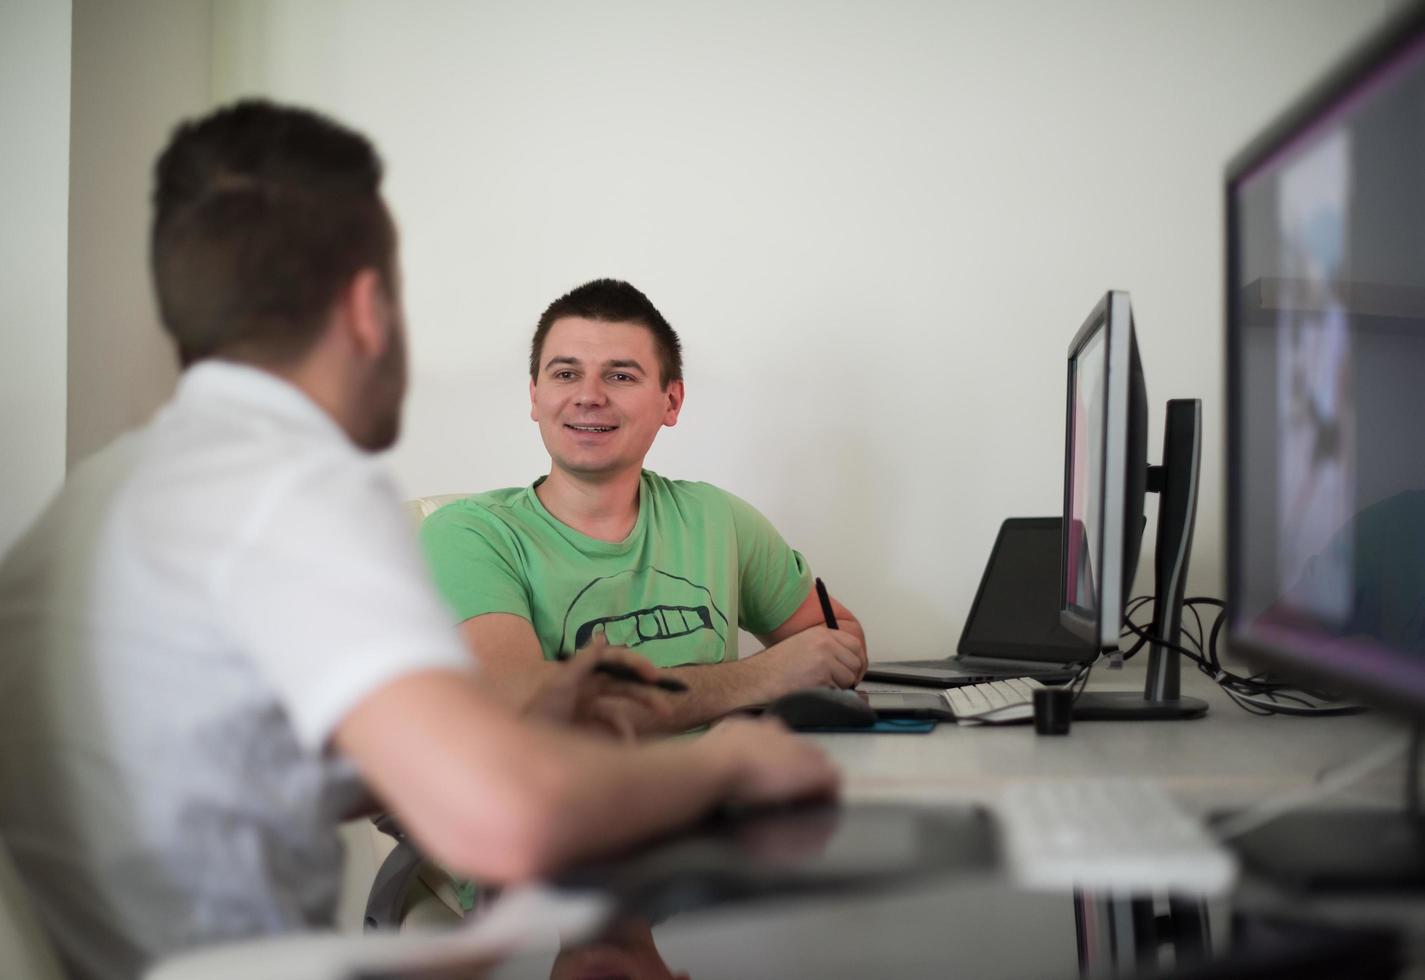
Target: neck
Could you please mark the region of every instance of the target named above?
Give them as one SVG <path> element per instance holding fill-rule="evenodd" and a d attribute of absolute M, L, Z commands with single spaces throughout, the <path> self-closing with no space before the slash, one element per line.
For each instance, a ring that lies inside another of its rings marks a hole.
<path fill-rule="evenodd" d="M 608 478 L 596 480 L 569 473 L 555 465 L 548 477 L 535 488 L 536 494 L 546 510 L 559 521 L 596 540 L 615 542 L 624 540 L 632 531 L 638 518 L 641 468 L 634 468 Z"/>
<path fill-rule="evenodd" d="M 349 391 L 336 372 L 314 365 L 310 358 L 286 364 L 248 360 L 242 362 L 283 379 L 301 391 L 340 427 L 355 444 L 362 445 L 364 420 L 358 404 L 349 395 Z"/>

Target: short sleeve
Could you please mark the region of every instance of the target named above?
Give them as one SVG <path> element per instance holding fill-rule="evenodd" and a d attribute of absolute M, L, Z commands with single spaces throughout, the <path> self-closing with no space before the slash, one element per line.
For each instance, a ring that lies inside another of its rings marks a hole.
<path fill-rule="evenodd" d="M 525 579 L 518 569 L 515 552 L 505 529 L 478 504 L 468 501 L 458 501 L 442 508 L 426 518 L 421 527 L 420 541 L 437 587 L 457 623 L 488 613 L 509 613 L 533 620 L 531 604 Z"/>
<path fill-rule="evenodd" d="M 737 543 L 739 582 L 740 627 L 756 635 L 767 635 L 786 622 L 805 600 L 812 587 L 811 571 L 802 555 L 790 547 L 767 519 L 748 503 L 733 495 L 723 492 L 731 512 Z"/>
<path fill-rule="evenodd" d="M 375 463 L 360 457 L 334 454 L 331 458 L 316 460 L 267 489 L 238 533 L 237 543 L 216 570 L 212 586 L 217 606 L 238 647 L 253 658 L 286 710 L 302 743 L 313 750 L 322 748 L 349 711 L 370 694 L 403 675 L 426 669 L 474 670 L 474 660 L 466 653 L 441 605 L 393 485 Z"/>

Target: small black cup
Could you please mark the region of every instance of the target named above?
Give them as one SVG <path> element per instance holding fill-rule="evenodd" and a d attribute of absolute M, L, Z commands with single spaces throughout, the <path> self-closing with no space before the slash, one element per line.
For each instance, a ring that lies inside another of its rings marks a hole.
<path fill-rule="evenodd" d="M 1072 709 L 1072 694 L 1067 688 L 1057 687 L 1044 687 L 1035 690 L 1033 695 L 1034 723 L 1036 733 L 1042 735 L 1063 735 L 1069 733 Z"/>

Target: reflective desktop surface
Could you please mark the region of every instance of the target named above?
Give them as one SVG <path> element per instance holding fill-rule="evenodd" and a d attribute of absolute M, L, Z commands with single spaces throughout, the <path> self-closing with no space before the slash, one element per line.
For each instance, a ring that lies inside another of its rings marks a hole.
<path fill-rule="evenodd" d="M 1321 781 L 1404 739 L 1398 722 L 1371 714 L 1331 718 L 1257 717 L 1240 710 L 1205 677 L 1188 670 L 1183 690 L 1212 703 L 1207 718 L 1174 722 L 1075 722 L 1068 737 L 1037 736 L 1031 726 L 964 728 L 946 724 L 925 735 L 813 735 L 843 769 L 846 808 L 915 806 L 935 816 L 810 819 L 803 827 L 775 821 L 756 829 L 728 820 L 710 836 L 677 838 L 647 852 L 644 863 L 611 861 L 566 875 L 560 895 L 603 890 L 593 914 L 560 918 L 537 910 L 514 939 L 491 944 L 477 935 L 490 918 L 467 924 L 452 934 L 380 936 L 331 935 L 205 951 L 161 974 L 165 980 L 281 976 L 311 980 L 535 976 L 849 977 L 942 976 L 1031 978 L 1178 975 L 1199 963 L 1199 976 L 1368 976 L 1385 953 L 1369 930 L 1385 927 L 1404 937 L 1415 980 L 1425 979 L 1425 896 L 1325 896 L 1297 893 L 1247 875 L 1229 901 L 1198 904 L 1024 892 L 1000 874 L 993 823 L 975 815 L 994 811 L 1004 787 L 1023 780 L 1116 777 L 1157 780 L 1187 811 L 1201 815 L 1261 806 L 1285 798 L 1325 805 L 1402 807 L 1401 759 L 1365 774 L 1327 799 L 1318 799 Z M 1142 665 L 1134 660 L 1122 670 L 1095 670 L 1090 689 L 1142 689 Z M 1246 960 L 1308 952 L 1311 968 Z M 725 849 L 731 839 L 746 849 L 740 870 Z M 1339 936 L 1337 929 L 1363 930 L 1366 936 Z M 510 908 L 510 892 L 490 910 Z"/>
<path fill-rule="evenodd" d="M 579 938 L 551 936 L 503 959 L 412 961 L 409 967 L 351 974 L 359 979 L 450 980 L 454 978 L 608 978 L 807 977 L 846 978 L 959 976 L 977 978 L 1185 977 L 1402 977 L 1406 954 L 1398 935 L 1378 930 L 1332 926 L 1288 914 L 1239 915 L 1229 907 L 1167 897 L 1121 900 L 1103 896 L 1035 894 L 1017 891 L 1001 882 L 978 879 L 932 883 L 896 891 L 751 902 L 677 914 L 661 920 L 622 914 L 591 935 Z"/>
<path fill-rule="evenodd" d="M 536 923 L 506 955 L 464 954 L 457 947 L 413 952 L 411 958 L 347 975 L 360 979 L 448 980 L 459 977 L 529 978 L 824 977 L 961 976 L 979 978 L 1351 976 L 1400 977 L 1410 952 L 1402 930 L 1306 917 L 1282 902 L 1206 901 L 1188 896 L 1029 892 L 1014 885 L 1003 870 L 992 822 L 976 807 L 877 806 L 803 809 L 720 818 L 700 830 L 634 854 L 587 867 L 558 882 L 564 893 L 597 893 L 607 900 L 608 913 L 585 929 L 561 935 L 552 918 L 543 930 Z"/>

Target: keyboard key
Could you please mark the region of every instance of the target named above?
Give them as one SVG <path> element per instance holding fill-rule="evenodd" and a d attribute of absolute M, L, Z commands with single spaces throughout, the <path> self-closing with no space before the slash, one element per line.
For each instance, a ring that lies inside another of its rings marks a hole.
<path fill-rule="evenodd" d="M 1045 686 L 1033 678 L 1013 678 L 985 683 L 951 688 L 944 691 L 943 696 L 956 716 L 957 722 L 1003 722 L 1030 719 L 1033 715 L 1033 691 Z"/>

